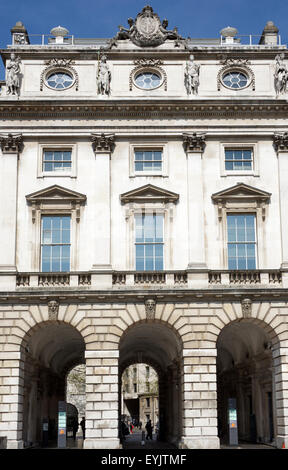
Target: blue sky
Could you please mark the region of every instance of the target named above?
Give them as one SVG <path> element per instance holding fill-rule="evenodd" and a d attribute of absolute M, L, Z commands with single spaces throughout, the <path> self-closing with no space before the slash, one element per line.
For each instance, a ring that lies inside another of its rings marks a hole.
<path fill-rule="evenodd" d="M 10 29 L 14 26 L 17 21 L 22 21 L 30 34 L 49 34 L 52 28 L 59 25 L 64 26 L 77 37 L 113 37 L 118 30 L 118 25 L 127 26 L 127 18 L 136 16 L 146 4 L 150 4 L 161 19 L 168 18 L 170 30 L 177 26 L 180 34 L 184 37 L 219 37 L 219 31 L 227 25 L 237 27 L 239 34 L 251 34 L 260 35 L 267 21 L 271 20 L 279 27 L 282 43 L 288 44 L 288 0 L 164 0 L 94 0 L 51 0 L 47 1 L 35 0 L 0 0 L 0 46 L 2 50 L 6 45 L 11 43 Z M 3 67 L 1 62 L 0 69 L 0 78 L 3 78 Z"/>

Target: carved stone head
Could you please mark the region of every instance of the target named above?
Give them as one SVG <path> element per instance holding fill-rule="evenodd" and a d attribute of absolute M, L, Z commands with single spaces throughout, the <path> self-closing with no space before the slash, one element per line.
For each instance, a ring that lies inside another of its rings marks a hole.
<path fill-rule="evenodd" d="M 154 299 L 148 299 L 145 301 L 145 305 L 146 317 L 148 319 L 155 319 L 156 303 Z"/>
<path fill-rule="evenodd" d="M 58 313 L 59 309 L 59 304 L 56 300 L 52 300 L 48 302 L 48 316 L 49 320 L 57 320 Z"/>
<path fill-rule="evenodd" d="M 252 303 L 251 299 L 247 298 L 245 300 L 244 298 L 241 304 L 242 306 L 242 314 L 244 318 L 249 318 L 251 317 L 252 309 Z"/>

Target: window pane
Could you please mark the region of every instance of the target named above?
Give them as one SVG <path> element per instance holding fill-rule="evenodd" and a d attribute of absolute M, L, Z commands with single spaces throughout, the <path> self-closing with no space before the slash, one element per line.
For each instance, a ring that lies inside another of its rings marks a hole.
<path fill-rule="evenodd" d="M 136 269 L 141 270 L 152 270 L 163 269 L 163 215 L 153 214 L 137 214 L 135 217 L 135 241 Z M 161 245 L 156 243 L 161 241 Z M 140 244 L 139 242 L 144 242 Z"/>
<path fill-rule="evenodd" d="M 228 269 L 256 269 L 256 244 L 255 221 L 255 214 L 227 214 L 227 228 L 228 244 L 227 248 L 228 254 Z"/>
<path fill-rule="evenodd" d="M 42 271 L 56 272 L 64 270 L 66 271 L 70 269 L 70 228 L 71 216 L 42 216 L 42 232 L 41 241 L 42 245 L 41 254 L 42 259 L 41 264 Z"/>

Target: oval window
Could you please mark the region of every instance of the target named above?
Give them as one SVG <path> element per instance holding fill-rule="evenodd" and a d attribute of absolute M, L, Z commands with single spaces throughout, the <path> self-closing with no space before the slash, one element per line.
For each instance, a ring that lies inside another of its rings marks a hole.
<path fill-rule="evenodd" d="M 232 71 L 230 72 L 225 74 L 222 79 L 224 85 L 229 88 L 236 89 L 240 89 L 246 87 L 248 83 L 248 78 L 243 72 L 237 71 Z"/>
<path fill-rule="evenodd" d="M 140 88 L 148 90 L 149 89 L 153 89 L 159 87 L 161 83 L 161 79 L 160 75 L 159 75 L 154 72 L 150 72 L 146 71 L 148 72 L 142 72 L 136 75 L 135 80 L 134 80 L 136 85 Z"/>
<path fill-rule="evenodd" d="M 58 89 L 59 90 L 68 88 L 73 84 L 74 80 L 72 76 L 66 72 L 54 72 L 48 76 L 46 80 L 47 85 L 52 88 L 54 89 Z"/>

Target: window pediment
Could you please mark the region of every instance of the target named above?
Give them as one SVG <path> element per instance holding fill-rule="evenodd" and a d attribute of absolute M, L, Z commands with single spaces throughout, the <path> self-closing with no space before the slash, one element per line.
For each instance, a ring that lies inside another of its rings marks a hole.
<path fill-rule="evenodd" d="M 76 210 L 76 218 L 78 222 L 80 219 L 80 205 L 86 202 L 86 195 L 76 192 L 58 185 L 54 185 L 47 188 L 37 191 L 26 196 L 27 202 L 32 205 L 32 216 L 33 224 L 35 221 L 36 211 L 45 209 L 58 210 L 66 209 L 71 210 Z"/>
<path fill-rule="evenodd" d="M 163 203 L 171 202 L 176 203 L 180 195 L 162 188 L 160 188 L 150 184 L 148 184 L 141 187 L 125 193 L 119 196 L 122 203 L 137 202 L 147 203 L 148 202 L 165 202 Z"/>
<path fill-rule="evenodd" d="M 262 214 L 263 220 L 265 217 L 266 207 L 272 194 L 267 192 L 251 186 L 247 185 L 243 183 L 238 183 L 237 185 L 215 193 L 211 196 L 213 201 L 218 204 L 218 216 L 220 220 L 222 217 L 222 209 L 252 209 L 256 210 L 258 208 L 262 208 Z"/>

